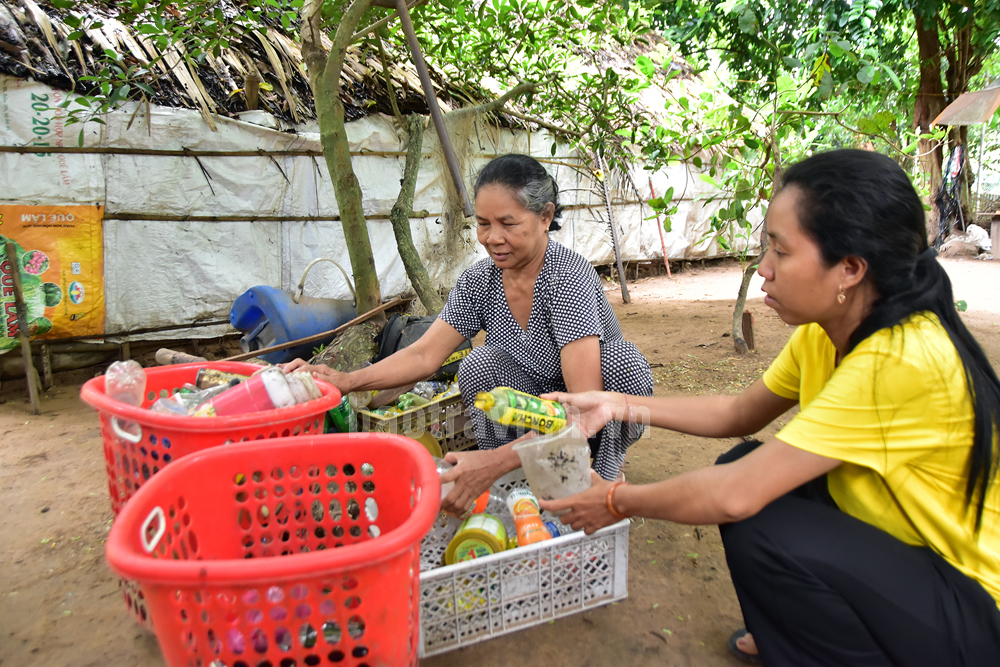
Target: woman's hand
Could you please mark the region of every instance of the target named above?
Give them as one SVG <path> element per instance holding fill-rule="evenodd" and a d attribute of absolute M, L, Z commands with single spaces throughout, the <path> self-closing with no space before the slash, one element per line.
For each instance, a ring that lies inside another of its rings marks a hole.
<path fill-rule="evenodd" d="M 619 519 L 615 518 L 609 511 L 606 504 L 607 493 L 612 484 L 602 478 L 595 472 L 591 470 L 592 484 L 590 489 L 574 495 L 558 500 L 539 500 L 540 509 L 555 513 L 569 508 L 567 513 L 559 517 L 560 521 L 576 530 L 582 530 L 589 535 L 604 527 L 617 523 Z"/>
<path fill-rule="evenodd" d="M 609 421 L 623 418 L 624 408 L 620 408 L 616 399 L 620 399 L 621 395 L 610 392 L 596 391 L 588 391 L 580 393 L 572 393 L 556 392 L 544 394 L 540 398 L 556 401 L 564 405 L 571 420 L 579 424 L 585 430 L 588 437 L 595 435 Z"/>
<path fill-rule="evenodd" d="M 351 392 L 348 374 L 337 371 L 324 364 L 312 365 L 301 359 L 296 359 L 280 366 L 283 372 L 287 374 L 294 372 L 309 372 L 315 377 L 331 384 L 336 387 L 344 394 Z"/>
<path fill-rule="evenodd" d="M 454 482 L 454 487 L 441 502 L 441 510 L 458 517 L 465 515 L 479 496 L 485 491 L 505 472 L 498 463 L 495 450 L 486 450 L 482 451 L 456 452 L 447 453 L 444 460 L 455 465 L 440 477 L 441 484 Z"/>

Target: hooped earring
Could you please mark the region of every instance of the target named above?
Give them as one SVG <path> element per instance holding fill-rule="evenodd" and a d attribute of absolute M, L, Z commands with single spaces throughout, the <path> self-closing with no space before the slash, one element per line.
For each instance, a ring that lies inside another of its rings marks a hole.
<path fill-rule="evenodd" d="M 836 298 L 838 304 L 844 304 L 846 300 L 846 295 L 842 287 L 840 287 L 839 292 Z"/>

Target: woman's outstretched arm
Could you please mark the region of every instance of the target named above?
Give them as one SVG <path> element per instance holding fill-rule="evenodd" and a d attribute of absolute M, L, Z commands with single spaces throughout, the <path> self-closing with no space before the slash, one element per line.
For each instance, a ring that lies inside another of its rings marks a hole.
<path fill-rule="evenodd" d="M 797 401 L 779 396 L 771 391 L 760 379 L 740 394 L 728 396 L 658 397 L 639 397 L 607 392 L 588 392 L 577 394 L 555 392 L 542 397 L 558 401 L 576 411 L 586 431 L 594 433 L 610 420 L 632 420 L 693 435 L 718 438 L 742 436 L 755 433 L 795 405 Z"/>

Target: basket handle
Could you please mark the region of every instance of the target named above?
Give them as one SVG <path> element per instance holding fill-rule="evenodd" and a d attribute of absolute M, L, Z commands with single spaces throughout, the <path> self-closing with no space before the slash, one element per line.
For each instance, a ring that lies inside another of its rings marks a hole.
<path fill-rule="evenodd" d="M 140 424 L 135 423 L 139 430 L 138 435 L 135 435 L 125 430 L 119 423 L 117 417 L 112 416 L 110 420 L 111 426 L 113 431 L 118 438 L 137 445 L 142 439 L 142 428 Z"/>
<path fill-rule="evenodd" d="M 165 532 L 166 524 L 164 512 L 161 507 L 156 506 L 149 514 L 141 526 L 140 535 L 140 539 L 144 550 L 148 553 L 152 553 Z M 147 535 L 148 529 L 152 521 L 159 518 L 159 526 L 153 537 L 147 540 Z"/>

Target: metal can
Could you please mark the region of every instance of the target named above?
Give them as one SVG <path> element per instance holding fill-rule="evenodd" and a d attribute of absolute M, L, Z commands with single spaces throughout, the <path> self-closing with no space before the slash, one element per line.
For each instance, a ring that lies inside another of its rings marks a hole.
<path fill-rule="evenodd" d="M 333 431 L 343 433 L 352 433 L 357 431 L 357 423 L 356 414 L 347 396 L 343 396 L 339 405 L 328 411 L 327 416 L 328 427 L 327 432 Z"/>
<path fill-rule="evenodd" d="M 234 385 L 246 380 L 248 376 L 225 372 L 209 368 L 203 368 L 198 371 L 196 378 L 195 385 L 198 389 L 206 389 L 223 385 Z"/>

